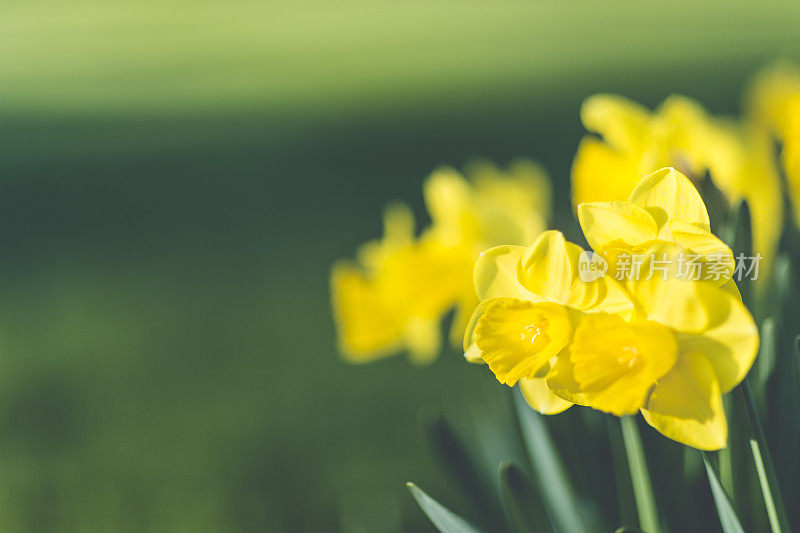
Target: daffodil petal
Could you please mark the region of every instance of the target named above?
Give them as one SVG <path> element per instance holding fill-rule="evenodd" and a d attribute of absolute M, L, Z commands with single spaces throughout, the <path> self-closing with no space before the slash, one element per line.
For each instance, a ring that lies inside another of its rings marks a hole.
<path fill-rule="evenodd" d="M 674 242 L 690 251 L 702 255 L 705 262 L 713 262 L 725 267 L 726 274 L 724 279 L 729 280 L 734 268 L 734 260 L 733 253 L 727 245 L 709 231 L 700 228 L 692 224 L 676 220 L 672 220 L 661 229 L 661 239 Z"/>
<path fill-rule="evenodd" d="M 572 331 L 570 319 L 564 307 L 551 302 L 536 303 L 508 298 L 495 300 L 486 307 L 476 326 L 474 333 L 476 343 L 484 360 L 500 382 L 513 386 L 520 378 L 533 378 L 568 344 Z"/>
<path fill-rule="evenodd" d="M 628 153 L 618 152 L 601 140 L 591 136 L 586 136 L 580 143 L 574 159 L 571 171 L 572 195 L 572 202 L 575 207 L 586 202 L 615 201 L 626 201 L 634 187 L 643 176 L 639 171 L 639 162 L 637 158 Z"/>
<path fill-rule="evenodd" d="M 462 213 L 469 203 L 472 192 L 470 185 L 455 169 L 445 167 L 435 170 L 424 184 L 423 191 L 426 207 L 435 227 L 459 227 Z"/>
<path fill-rule="evenodd" d="M 500 169 L 492 163 L 478 161 L 468 165 L 465 170 L 475 187 L 474 199 L 469 209 L 471 217 L 475 220 L 476 237 L 488 247 L 496 245 L 511 244 L 530 245 L 540 233 L 546 229 L 546 222 L 549 215 L 551 199 L 550 185 L 545 172 L 538 164 L 527 160 L 518 160 L 513 162 L 505 169 Z"/>
<path fill-rule="evenodd" d="M 563 304 L 568 304 L 571 294 L 575 271 L 567 250 L 567 243 L 561 232 L 552 230 L 543 233 L 527 251 L 518 265 L 518 278 L 526 289 L 545 300 Z"/>
<path fill-rule="evenodd" d="M 719 288 L 728 293 L 734 296 L 738 301 L 742 301 L 741 293 L 738 288 L 738 287 L 733 279 L 731 279 L 719 286 Z"/>
<path fill-rule="evenodd" d="M 644 301 L 649 319 L 666 325 L 680 332 L 700 332 L 707 328 L 711 320 L 710 316 L 713 311 L 698 301 L 697 294 L 697 286 L 703 283 L 677 279 L 671 279 L 664 281 L 653 279 L 648 285 L 654 289 L 645 300 L 643 291 L 637 292 L 638 301 Z M 637 286 L 642 287 L 644 283 Z"/>
<path fill-rule="evenodd" d="M 593 203 L 584 203 L 578 206 L 577 212 L 580 225 L 589 244 L 593 249 L 598 250 L 608 243 L 615 240 L 621 240 L 630 245 L 635 245 L 655 239 L 658 234 L 658 227 L 654 219 L 646 210 L 631 202 L 595 202 Z"/>
<path fill-rule="evenodd" d="M 521 246 L 513 246 L 507 245 L 492 248 L 481 253 L 476 262 L 474 273 L 474 284 L 478 298 L 482 300 L 495 297 L 511 297 L 536 301 L 541 299 L 529 291 L 518 281 L 517 272 L 518 264 L 526 252 L 526 248 Z"/>
<path fill-rule="evenodd" d="M 407 244 L 412 241 L 415 229 L 415 223 L 413 214 L 410 208 L 404 204 L 400 203 L 391 203 L 386 208 L 384 214 L 384 239 L 401 244 Z"/>
<path fill-rule="evenodd" d="M 769 274 L 774 256 L 778 247 L 783 228 L 784 208 L 783 188 L 779 171 L 775 160 L 773 140 L 763 131 L 755 130 L 748 131 L 748 163 L 746 172 L 750 179 L 746 180 L 742 193 L 751 210 L 754 251 L 761 253 L 764 258 L 765 271 Z M 793 111 L 788 109 L 787 115 L 795 117 L 791 119 L 797 128 L 800 123 L 800 91 L 794 99 Z M 796 188 L 791 192 L 795 176 L 786 165 L 787 184 L 790 191 L 790 197 L 800 201 Z M 791 152 L 790 142 L 787 136 L 783 151 L 784 156 Z"/>
<path fill-rule="evenodd" d="M 483 315 L 487 307 L 494 302 L 505 300 L 501 297 L 491 298 L 482 301 L 477 305 L 467 323 L 464 334 L 463 343 L 463 347 L 465 354 L 470 351 L 474 354 L 476 349 L 479 356 L 480 352 L 475 343 L 475 329 L 480 319 Z"/>
<path fill-rule="evenodd" d="M 786 171 L 787 183 L 790 197 L 792 198 L 795 212 L 795 219 L 800 225 L 800 92 L 792 102 L 790 116 L 791 116 L 782 156 L 784 167 Z"/>
<path fill-rule="evenodd" d="M 578 246 L 565 240 L 561 232 L 551 230 L 543 233 L 526 252 L 518 264 L 518 280 L 527 290 L 544 300 L 570 306 L 577 309 L 583 309 L 595 305 L 602 295 L 603 283 L 601 279 L 589 282 L 581 281 L 579 274 L 579 259 L 583 250 Z"/>
<path fill-rule="evenodd" d="M 475 294 L 467 292 L 462 295 L 461 301 L 458 304 L 450 326 L 449 337 L 450 344 L 457 347 L 462 341 L 465 335 L 467 326 L 469 325 L 472 314 L 479 302 Z"/>
<path fill-rule="evenodd" d="M 602 312 L 619 315 L 625 320 L 629 320 L 633 315 L 635 311 L 635 306 L 628 293 L 616 280 L 607 275 L 603 280 L 604 290 L 604 295 L 594 307 L 587 308 L 587 312 Z"/>
<path fill-rule="evenodd" d="M 702 450 L 716 450 L 725 447 L 727 440 L 727 423 L 723 407 L 720 389 L 713 367 L 709 361 L 699 353 L 689 353 L 681 356 L 671 371 L 659 380 L 642 412 L 646 421 L 657 430 L 671 439 Z"/>
<path fill-rule="evenodd" d="M 659 228 L 663 226 L 670 220 L 675 220 L 695 225 L 699 228 L 710 232 L 710 224 L 706 208 L 699 193 L 693 184 L 682 174 L 673 168 L 669 167 L 655 171 L 639 182 L 631 194 L 629 201 L 633 202 L 648 211 L 658 224 Z"/>
<path fill-rule="evenodd" d="M 748 91 L 747 105 L 749 113 L 762 125 L 769 127 L 779 136 L 783 134 L 788 126 L 789 117 L 786 112 L 788 104 L 795 95 L 800 94 L 800 70 L 795 63 L 783 60 L 776 63 L 762 70 L 754 79 Z"/>
<path fill-rule="evenodd" d="M 358 259 L 365 269 L 371 272 L 378 270 L 384 262 L 386 257 L 398 249 L 409 246 L 413 242 L 415 227 L 414 217 L 410 208 L 404 204 L 397 202 L 389 204 L 384 210 L 383 217 L 383 235 L 382 239 L 367 242 L 360 246 L 357 252 Z"/>
<path fill-rule="evenodd" d="M 648 319 L 665 325 L 682 332 L 697 332 L 704 331 L 710 323 L 713 310 L 698 298 L 697 287 L 711 284 L 691 279 L 680 279 L 679 274 L 681 254 L 686 254 L 681 247 L 670 243 L 658 242 L 636 251 L 643 257 L 638 278 L 627 281 L 627 287 Z M 664 271 L 657 270 L 663 265 Z"/>
<path fill-rule="evenodd" d="M 561 413 L 569 408 L 574 404 L 557 396 L 550 391 L 545 378 L 524 378 L 519 381 L 520 389 L 527 403 L 535 410 L 542 414 L 550 415 Z"/>
<path fill-rule="evenodd" d="M 574 377 L 572 364 L 569 355 L 569 346 L 556 358 L 556 360 L 546 377 L 547 384 L 550 391 L 559 397 L 572 403 L 584 406 L 588 406 L 588 401 Z"/>
<path fill-rule="evenodd" d="M 705 111 L 700 104 L 682 95 L 671 95 L 658 106 L 657 114 L 658 125 L 666 131 L 666 144 L 675 159 L 695 176 L 703 176 L 707 165 L 708 141 L 711 123 Z"/>
<path fill-rule="evenodd" d="M 405 336 L 406 344 L 408 348 L 411 361 L 417 364 L 425 364 L 429 363 L 435 359 L 439 352 L 441 347 L 441 333 L 438 317 L 433 319 L 413 318 L 406 323 Z"/>
<path fill-rule="evenodd" d="M 582 124 L 589 130 L 601 134 L 607 143 L 619 151 L 638 151 L 649 136 L 649 130 L 651 114 L 649 110 L 634 101 L 618 95 L 608 94 L 598 94 L 585 99 L 580 112 Z"/>
<path fill-rule="evenodd" d="M 696 283 L 696 305 L 709 311 L 709 323 L 701 332 L 677 334 L 680 353 L 702 353 L 712 365 L 723 393 L 730 391 L 744 379 L 751 367 L 757 354 L 759 343 L 758 329 L 751 315 L 739 297 L 726 290 L 703 283 Z"/>
<path fill-rule="evenodd" d="M 477 346 L 474 342 L 473 344 L 466 349 L 464 355 L 465 359 L 469 362 L 475 364 L 485 364 L 481 356 L 480 351 Z"/>
<path fill-rule="evenodd" d="M 343 262 L 335 265 L 331 275 L 331 290 L 333 311 L 338 332 L 338 340 L 340 351 L 348 361 L 358 363 L 371 361 L 385 357 L 401 349 L 404 332 L 404 324 L 393 308 L 384 300 L 371 282 L 365 278 L 361 269 L 348 263 Z"/>

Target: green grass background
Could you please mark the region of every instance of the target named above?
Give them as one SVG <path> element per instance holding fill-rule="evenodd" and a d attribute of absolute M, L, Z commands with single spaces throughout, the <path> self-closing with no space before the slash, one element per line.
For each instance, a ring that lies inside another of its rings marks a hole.
<path fill-rule="evenodd" d="M 462 512 L 425 450 L 416 422 L 419 407 L 452 402 L 494 386 L 482 369 L 465 364 L 455 349 L 427 368 L 414 367 L 401 358 L 356 368 L 337 359 L 327 291 L 328 266 L 379 232 L 382 205 L 393 199 L 408 201 L 423 218 L 420 184 L 433 167 L 483 155 L 503 163 L 520 154 L 536 158 L 551 172 L 557 194 L 556 226 L 577 237 L 567 202 L 569 165 L 582 131 L 577 112 L 583 97 L 598 91 L 620 92 L 652 105 L 674 91 L 696 97 L 715 112 L 736 113 L 745 81 L 760 65 L 777 56 L 799 56 L 800 7 L 789 3 L 699 2 L 348 2 L 7 1 L 0 15 L 0 520 L 3 531 L 120 530 L 419 531 L 429 527 L 402 485 L 410 479 Z"/>

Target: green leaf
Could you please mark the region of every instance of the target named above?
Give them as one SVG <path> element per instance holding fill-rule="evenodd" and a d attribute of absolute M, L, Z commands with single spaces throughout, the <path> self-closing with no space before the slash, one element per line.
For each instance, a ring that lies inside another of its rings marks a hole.
<path fill-rule="evenodd" d="M 712 467 L 705 452 L 702 452 L 703 461 L 722 527 L 724 533 L 744 533 L 744 528 L 742 527 L 738 517 L 735 512 L 728 495 L 725 491 L 716 473 Z"/>
<path fill-rule="evenodd" d="M 750 439 L 750 444 L 752 451 L 761 490 L 763 495 L 767 513 L 769 520 L 772 533 L 779 533 L 783 530 L 772 488 L 768 479 L 761 450 L 756 439 Z"/>
<path fill-rule="evenodd" d="M 767 384 L 775 369 L 777 345 L 775 322 L 773 318 L 769 317 L 764 319 L 761 325 L 761 345 L 758 356 L 756 360 L 755 385 L 755 389 L 757 396 L 761 401 L 762 408 L 765 405 Z"/>
<path fill-rule="evenodd" d="M 741 255 L 745 257 L 752 257 L 753 253 L 752 244 L 752 229 L 750 209 L 748 203 L 743 199 L 732 211 L 729 221 L 728 230 L 728 242 L 734 254 L 734 260 Z M 750 307 L 752 294 L 749 280 L 743 279 L 738 284 L 744 302 Z"/>
<path fill-rule="evenodd" d="M 797 335 L 794 340 L 795 362 L 794 368 L 795 370 L 795 378 L 797 381 L 797 386 L 796 390 L 800 392 L 800 335 Z"/>
<path fill-rule="evenodd" d="M 522 434 L 537 481 L 546 506 L 559 530 L 573 533 L 580 533 L 589 531 L 583 521 L 579 503 L 544 420 L 545 416 L 533 410 L 527 403 L 517 387 L 514 395 L 516 408 Z"/>
<path fill-rule="evenodd" d="M 737 389 L 745 407 L 751 430 L 750 446 L 770 524 L 773 533 L 791 531 L 774 468 L 760 421 L 748 378 L 746 378 Z"/>
<path fill-rule="evenodd" d="M 752 462 L 752 454 L 748 443 L 751 433 L 748 421 L 748 416 L 744 405 L 736 395 L 727 395 L 722 398 L 729 423 L 728 445 L 716 453 L 717 460 L 716 464 L 718 477 L 726 493 L 731 499 L 740 521 L 746 529 L 755 529 L 757 523 L 759 527 L 766 525 L 766 515 L 758 512 L 757 508 L 760 497 L 756 480 L 756 474 Z"/>
<path fill-rule="evenodd" d="M 553 526 L 546 510 L 542 503 L 541 495 L 536 491 L 522 471 L 512 463 L 505 462 L 500 465 L 499 473 L 501 485 L 501 490 L 512 526 L 516 532 L 554 532 Z"/>
<path fill-rule="evenodd" d="M 492 484 L 494 480 L 489 480 L 483 475 L 476 461 L 475 454 L 471 454 L 447 417 L 438 410 L 420 411 L 420 418 L 424 432 L 435 460 L 469 499 L 471 504 L 482 513 L 483 523 L 491 523 L 503 518 L 503 513 L 497 498 L 496 488 Z M 497 468 L 493 463 L 492 470 Z"/>
<path fill-rule="evenodd" d="M 640 526 L 648 533 L 657 533 L 660 529 L 659 519 L 651 484 L 650 476 L 640 437 L 636 418 L 632 416 L 622 416 L 620 422 L 624 444 L 626 450 L 635 499 L 639 516 Z"/>
<path fill-rule="evenodd" d="M 420 507 L 439 531 L 443 533 L 480 533 L 480 530 L 476 528 L 459 516 L 450 511 L 428 495 L 414 484 L 408 481 L 407 486 Z"/>
<path fill-rule="evenodd" d="M 741 200 L 731 211 L 728 228 L 728 238 L 729 244 L 734 253 L 743 253 L 749 256 L 752 252 L 752 241 L 751 218 L 749 206 L 746 200 Z"/>
<path fill-rule="evenodd" d="M 783 320 L 783 316 L 787 309 L 789 303 L 794 297 L 792 293 L 792 261 L 788 253 L 782 252 L 777 255 L 774 263 L 773 278 L 771 292 L 766 303 L 768 307 L 766 314 L 774 317 L 777 321 L 778 330 L 780 330 Z"/>

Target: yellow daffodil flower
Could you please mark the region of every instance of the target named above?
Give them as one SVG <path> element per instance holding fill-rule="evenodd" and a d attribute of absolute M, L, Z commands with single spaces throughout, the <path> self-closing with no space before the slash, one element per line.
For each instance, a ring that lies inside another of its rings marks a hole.
<path fill-rule="evenodd" d="M 512 386 L 518 381 L 530 405 L 544 414 L 554 414 L 569 408 L 572 403 L 551 393 L 545 378 L 556 358 L 571 339 L 574 319 L 580 314 L 607 311 L 626 316 L 633 312 L 632 304 L 617 285 L 602 278 L 589 282 L 582 282 L 578 272 L 580 258 L 583 251 L 579 246 L 566 241 L 560 232 L 551 230 L 544 233 L 529 247 L 506 245 L 493 248 L 481 254 L 475 266 L 475 288 L 481 301 L 474 313 L 466 332 L 464 346 L 469 360 L 486 362 L 499 381 Z"/>
<path fill-rule="evenodd" d="M 572 193 L 574 206 L 587 202 L 627 201 L 635 185 L 642 177 L 661 167 L 673 166 L 687 173 L 693 181 L 699 182 L 707 173 L 732 205 L 745 198 L 752 209 L 754 249 L 761 253 L 767 272 L 779 240 L 782 216 L 782 207 L 779 176 L 774 164 L 768 138 L 762 129 L 749 125 L 731 124 L 711 117 L 696 103 L 685 97 L 671 96 L 653 112 L 623 97 L 611 95 L 595 95 L 584 102 L 581 111 L 581 119 L 587 129 L 602 137 L 586 136 L 580 143 L 572 168 Z"/>
<path fill-rule="evenodd" d="M 794 208 L 796 224 L 800 225 L 800 68 L 788 62 L 780 62 L 765 69 L 756 76 L 748 94 L 748 109 L 751 119 L 770 131 L 774 137 L 783 143 L 782 160 L 787 180 L 788 192 Z"/>
<path fill-rule="evenodd" d="M 577 403 L 620 416 L 641 412 L 649 424 L 668 437 L 694 447 L 707 450 L 723 448 L 727 440 L 727 427 L 721 396 L 739 383 L 750 369 L 758 348 L 758 330 L 736 291 L 708 281 L 643 276 L 621 283 L 606 275 L 586 281 L 581 277 L 583 251 L 554 230 L 543 233 L 530 248 L 503 245 L 484 252 L 476 262 L 474 278 L 480 302 L 469 324 L 464 343 L 468 358 L 480 358 L 503 384 L 518 383 L 530 406 L 548 415 L 560 412 Z M 686 244 L 701 250 L 725 247 L 709 233 L 706 209 L 690 182 L 671 168 L 651 175 L 635 187 L 630 201 L 579 208 L 587 240 L 603 249 L 613 242 L 637 247 L 645 258 L 674 257 L 687 251 Z"/>
<path fill-rule="evenodd" d="M 475 259 L 482 250 L 501 243 L 529 243 L 544 229 L 549 212 L 550 194 L 549 182 L 540 167 L 529 161 L 517 161 L 504 172 L 488 162 L 479 162 L 468 167 L 469 181 L 453 169 L 445 168 L 434 172 L 424 185 L 424 197 L 432 223 L 419 237 L 415 236 L 413 216 L 407 207 L 395 204 L 386 211 L 383 239 L 365 244 L 359 251 L 358 262 L 341 262 L 334 266 L 331 278 L 332 302 L 341 352 L 350 362 L 369 362 L 407 349 L 413 361 L 426 363 L 436 356 L 441 346 L 440 321 L 453 307 L 458 308 L 451 329 L 451 338 L 460 341 L 468 318 L 478 302 L 472 286 L 472 272 Z"/>
<path fill-rule="evenodd" d="M 730 280 L 735 266 L 732 252 L 728 246 L 711 233 L 708 213 L 700 195 L 692 183 L 684 175 L 672 168 L 664 168 L 652 173 L 637 184 L 626 201 L 581 203 L 577 209 L 579 221 L 590 246 L 609 260 L 613 269 L 617 266 L 616 259 L 620 253 L 631 254 L 655 241 L 676 243 L 689 254 L 696 254 L 704 269 L 699 272 L 699 277 L 706 278 L 709 265 L 720 264 L 724 269 L 717 278 L 720 285 Z"/>

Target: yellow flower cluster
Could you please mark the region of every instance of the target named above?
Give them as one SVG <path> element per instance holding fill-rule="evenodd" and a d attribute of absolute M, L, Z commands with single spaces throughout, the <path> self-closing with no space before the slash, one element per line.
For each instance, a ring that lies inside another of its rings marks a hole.
<path fill-rule="evenodd" d="M 472 317 L 464 341 L 468 359 L 486 362 L 499 381 L 513 386 L 517 381 L 531 406 L 546 414 L 558 413 L 577 403 L 621 416 L 641 411 L 648 423 L 672 439 L 703 449 L 718 449 L 725 446 L 728 430 L 720 396 L 740 383 L 753 363 L 758 347 L 758 330 L 729 276 L 716 280 L 685 280 L 670 276 L 638 276 L 621 282 L 608 276 L 586 281 L 580 277 L 583 249 L 566 241 L 560 231 L 546 231 L 529 248 L 505 245 L 483 252 L 475 267 L 475 285 L 481 302 Z M 581 204 L 578 216 L 588 242 L 612 266 L 622 250 L 639 250 L 646 258 L 675 257 L 682 253 L 695 253 L 707 259 L 730 257 L 731 251 L 710 233 L 708 216 L 702 200 L 689 179 L 670 167 L 648 175 L 635 186 L 627 202 Z"/>
<path fill-rule="evenodd" d="M 451 168 L 436 170 L 424 184 L 425 203 L 432 222 L 419 236 L 415 235 L 413 215 L 405 205 L 392 205 L 385 212 L 383 239 L 363 245 L 358 254 L 358 262 L 341 262 L 334 266 L 331 282 L 333 307 L 341 351 L 350 362 L 368 362 L 407 349 L 413 361 L 428 362 L 439 352 L 441 341 L 441 318 L 453 308 L 458 308 L 451 327 L 451 337 L 456 345 L 460 342 L 466 322 L 477 303 L 472 283 L 472 274 L 476 258 L 485 248 L 506 243 L 526 244 L 533 241 L 546 227 L 550 202 L 549 182 L 541 167 L 529 161 L 519 160 L 504 171 L 487 162 L 477 162 L 467 167 L 468 180 Z"/>
<path fill-rule="evenodd" d="M 411 210 L 398 204 L 386 210 L 383 237 L 360 248 L 357 262 L 340 262 L 332 272 L 332 297 L 341 351 L 352 362 L 365 362 L 407 349 L 414 361 L 428 362 L 441 348 L 441 320 L 454 307 L 451 341 L 462 336 L 466 360 L 486 364 L 500 383 L 518 385 L 530 405 L 543 414 L 557 414 L 577 403 L 619 416 L 641 412 L 648 423 L 667 437 L 700 449 L 715 450 L 727 445 L 727 423 L 721 397 L 745 379 L 759 348 L 759 331 L 733 280 L 737 260 L 728 246 L 712 233 L 708 211 L 699 191 L 714 185 L 731 206 L 745 199 L 751 208 L 754 251 L 763 258 L 762 272 L 768 275 L 780 241 L 783 226 L 782 165 L 797 219 L 800 223 L 800 69 L 781 64 L 759 74 L 750 90 L 744 119 L 736 121 L 713 117 L 689 98 L 672 95 L 653 111 L 620 96 L 598 94 L 584 101 L 580 119 L 590 133 L 580 143 L 572 167 L 572 204 L 590 249 L 585 251 L 548 227 L 550 185 L 540 167 L 522 160 L 503 170 L 485 162 L 469 168 L 466 179 L 452 169 L 437 170 L 425 183 L 424 196 L 432 224 L 417 235 Z M 620 271 L 630 256 L 642 257 L 637 276 L 611 277 L 606 271 Z M 675 272 L 686 255 L 696 258 L 697 276 L 680 278 Z M 783 144 L 780 166 L 777 162 L 775 139 Z M 662 275 L 652 275 L 658 262 Z"/>

